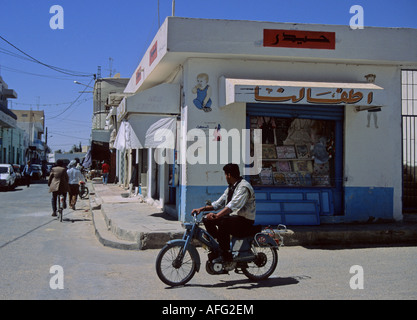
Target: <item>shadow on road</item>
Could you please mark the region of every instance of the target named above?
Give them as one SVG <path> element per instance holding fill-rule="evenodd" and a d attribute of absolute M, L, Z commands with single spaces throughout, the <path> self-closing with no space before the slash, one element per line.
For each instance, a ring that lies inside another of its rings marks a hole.
<path fill-rule="evenodd" d="M 257 282 L 252 281 L 247 279 L 235 280 L 221 280 L 217 283 L 215 279 L 213 279 L 214 284 L 187 284 L 183 286 L 173 287 L 168 287 L 165 289 L 177 289 L 185 287 L 192 287 L 215 288 L 240 289 L 245 289 L 268 288 L 277 287 L 289 285 L 296 285 L 302 280 L 310 279 L 312 277 L 306 276 L 295 276 L 293 277 L 271 277 L 268 279 Z"/>

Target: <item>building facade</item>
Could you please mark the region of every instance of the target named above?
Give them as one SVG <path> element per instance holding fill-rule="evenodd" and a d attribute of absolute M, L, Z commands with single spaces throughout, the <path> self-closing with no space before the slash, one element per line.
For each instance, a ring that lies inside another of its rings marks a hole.
<path fill-rule="evenodd" d="M 367 27 L 363 30 L 352 30 L 347 26 L 298 24 L 240 21 L 210 20 L 169 17 L 159 30 L 123 92 L 132 95 L 124 99 L 117 108 L 117 121 L 125 130 L 116 138 L 135 159 L 127 164 L 136 165 L 140 183 L 146 188 L 146 197 L 156 201 L 183 221 L 190 219 L 191 210 L 219 197 L 227 187 L 222 167 L 229 162 L 239 163 L 242 173 L 255 189 L 257 202 L 257 224 L 315 225 L 323 223 L 361 222 L 378 219 L 402 220 L 402 71 L 417 69 L 416 44 L 417 29 L 408 29 Z"/>
<path fill-rule="evenodd" d="M 26 147 L 24 151 L 24 155 L 25 161 L 30 160 L 34 163 L 41 163 L 47 159 L 47 150 L 43 136 L 45 132 L 45 115 L 43 110 L 39 111 L 40 110 L 13 110 L 17 117 L 17 127 L 24 133 L 23 144 Z"/>
<path fill-rule="evenodd" d="M 100 163 L 107 161 L 111 167 L 109 181 L 113 182 L 115 178 L 115 154 L 114 150 L 111 146 L 111 136 L 115 123 L 112 117 L 108 115 L 111 110 L 114 103 L 110 97 L 113 97 L 118 94 L 122 93 L 129 79 L 116 77 L 111 78 L 100 78 L 96 80 L 93 93 L 94 97 L 91 142 L 90 152 L 91 158 L 91 166 L 100 170 Z"/>
<path fill-rule="evenodd" d="M 17 99 L 17 94 L 13 89 L 9 89 L 7 83 L 0 76 L 0 163 L 18 164 L 22 164 L 24 160 L 24 156 L 27 145 L 27 139 L 23 131 L 18 128 L 17 123 L 17 117 L 15 113 L 8 108 L 8 99 Z"/>

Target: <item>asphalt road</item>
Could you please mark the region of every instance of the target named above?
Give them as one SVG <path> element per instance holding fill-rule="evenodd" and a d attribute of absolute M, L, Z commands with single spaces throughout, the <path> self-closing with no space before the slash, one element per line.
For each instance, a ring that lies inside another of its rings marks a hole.
<path fill-rule="evenodd" d="M 50 195 L 45 184 L 18 187 L 15 191 L 0 191 L 0 300 L 29 299 L 93 299 L 188 300 L 198 299 L 216 301 L 264 299 L 268 300 L 295 299 L 417 299 L 417 247 L 389 247 L 346 249 L 340 248 L 311 249 L 302 247 L 284 247 L 280 249 L 278 269 L 269 280 L 258 283 L 248 281 L 244 275 L 235 274 L 216 276 L 209 276 L 203 267 L 185 287 L 169 288 L 160 281 L 155 273 L 154 264 L 159 250 L 127 251 L 103 247 L 95 237 L 87 200 L 79 201 L 76 211 L 65 209 L 63 224 L 51 217 Z M 206 258 L 203 250 L 199 249 L 203 264 Z"/>

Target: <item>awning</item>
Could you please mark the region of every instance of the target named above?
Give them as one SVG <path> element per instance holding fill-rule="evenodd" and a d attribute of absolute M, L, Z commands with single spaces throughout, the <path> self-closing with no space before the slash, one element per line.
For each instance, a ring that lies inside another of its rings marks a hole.
<path fill-rule="evenodd" d="M 180 84 L 172 84 L 164 83 L 143 91 L 129 97 L 124 98 L 119 105 L 117 109 L 117 120 L 120 121 L 128 118 L 130 119 L 129 114 L 162 114 L 175 115 L 180 113 Z"/>
<path fill-rule="evenodd" d="M 242 79 L 236 79 L 221 77 L 220 80 L 219 101 L 219 105 L 223 107 L 237 102 L 256 103 L 292 104 L 307 105 L 351 105 L 356 106 L 358 111 L 381 107 L 385 102 L 385 90 L 381 87 L 370 82 L 358 83 L 318 82 L 290 81 L 260 80 Z"/>
<path fill-rule="evenodd" d="M 92 163 L 91 146 L 88 150 L 86 155 L 83 161 L 82 165 L 84 168 L 88 168 L 91 167 Z"/>
<path fill-rule="evenodd" d="M 108 130 L 100 130 L 94 129 L 92 130 L 91 139 L 92 141 L 103 142 L 108 143 L 110 139 L 110 133 L 112 133 Z"/>
<path fill-rule="evenodd" d="M 176 117 L 167 117 L 159 120 L 150 126 L 146 133 L 145 143 L 145 147 L 150 148 L 160 148 L 175 149 L 176 125 Z"/>
<path fill-rule="evenodd" d="M 16 128 L 17 124 L 16 119 L 18 118 L 17 117 L 13 112 L 8 109 L 4 107 L 0 104 L 0 126 L 6 128 Z"/>
<path fill-rule="evenodd" d="M 139 149 L 143 148 L 143 146 L 140 142 L 135 132 L 129 122 L 125 121 L 124 120 L 121 124 L 116 137 L 113 147 L 118 150 L 133 149 Z"/>
<path fill-rule="evenodd" d="M 158 115 L 143 115 L 135 114 L 130 116 L 128 121 L 123 121 L 120 127 L 113 147 L 119 150 L 132 149 L 155 148 L 162 148 L 173 149 L 175 148 L 176 124 L 176 116 Z"/>

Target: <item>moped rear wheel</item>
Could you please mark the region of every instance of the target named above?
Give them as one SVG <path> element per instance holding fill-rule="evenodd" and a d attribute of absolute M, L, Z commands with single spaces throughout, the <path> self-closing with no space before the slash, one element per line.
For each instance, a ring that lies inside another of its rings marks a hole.
<path fill-rule="evenodd" d="M 252 249 L 256 257 L 254 261 L 248 262 L 246 266 L 242 267 L 242 272 L 250 279 L 256 281 L 267 279 L 275 270 L 277 266 L 278 262 L 278 254 L 276 248 L 268 246 L 264 247 L 252 246 Z"/>
<path fill-rule="evenodd" d="M 157 274 L 161 281 L 170 286 L 177 286 L 185 284 L 192 279 L 196 271 L 196 263 L 193 256 L 187 251 L 183 252 L 183 248 L 182 245 L 176 244 L 168 244 L 163 247 L 159 253 L 156 260 L 156 268 Z"/>

